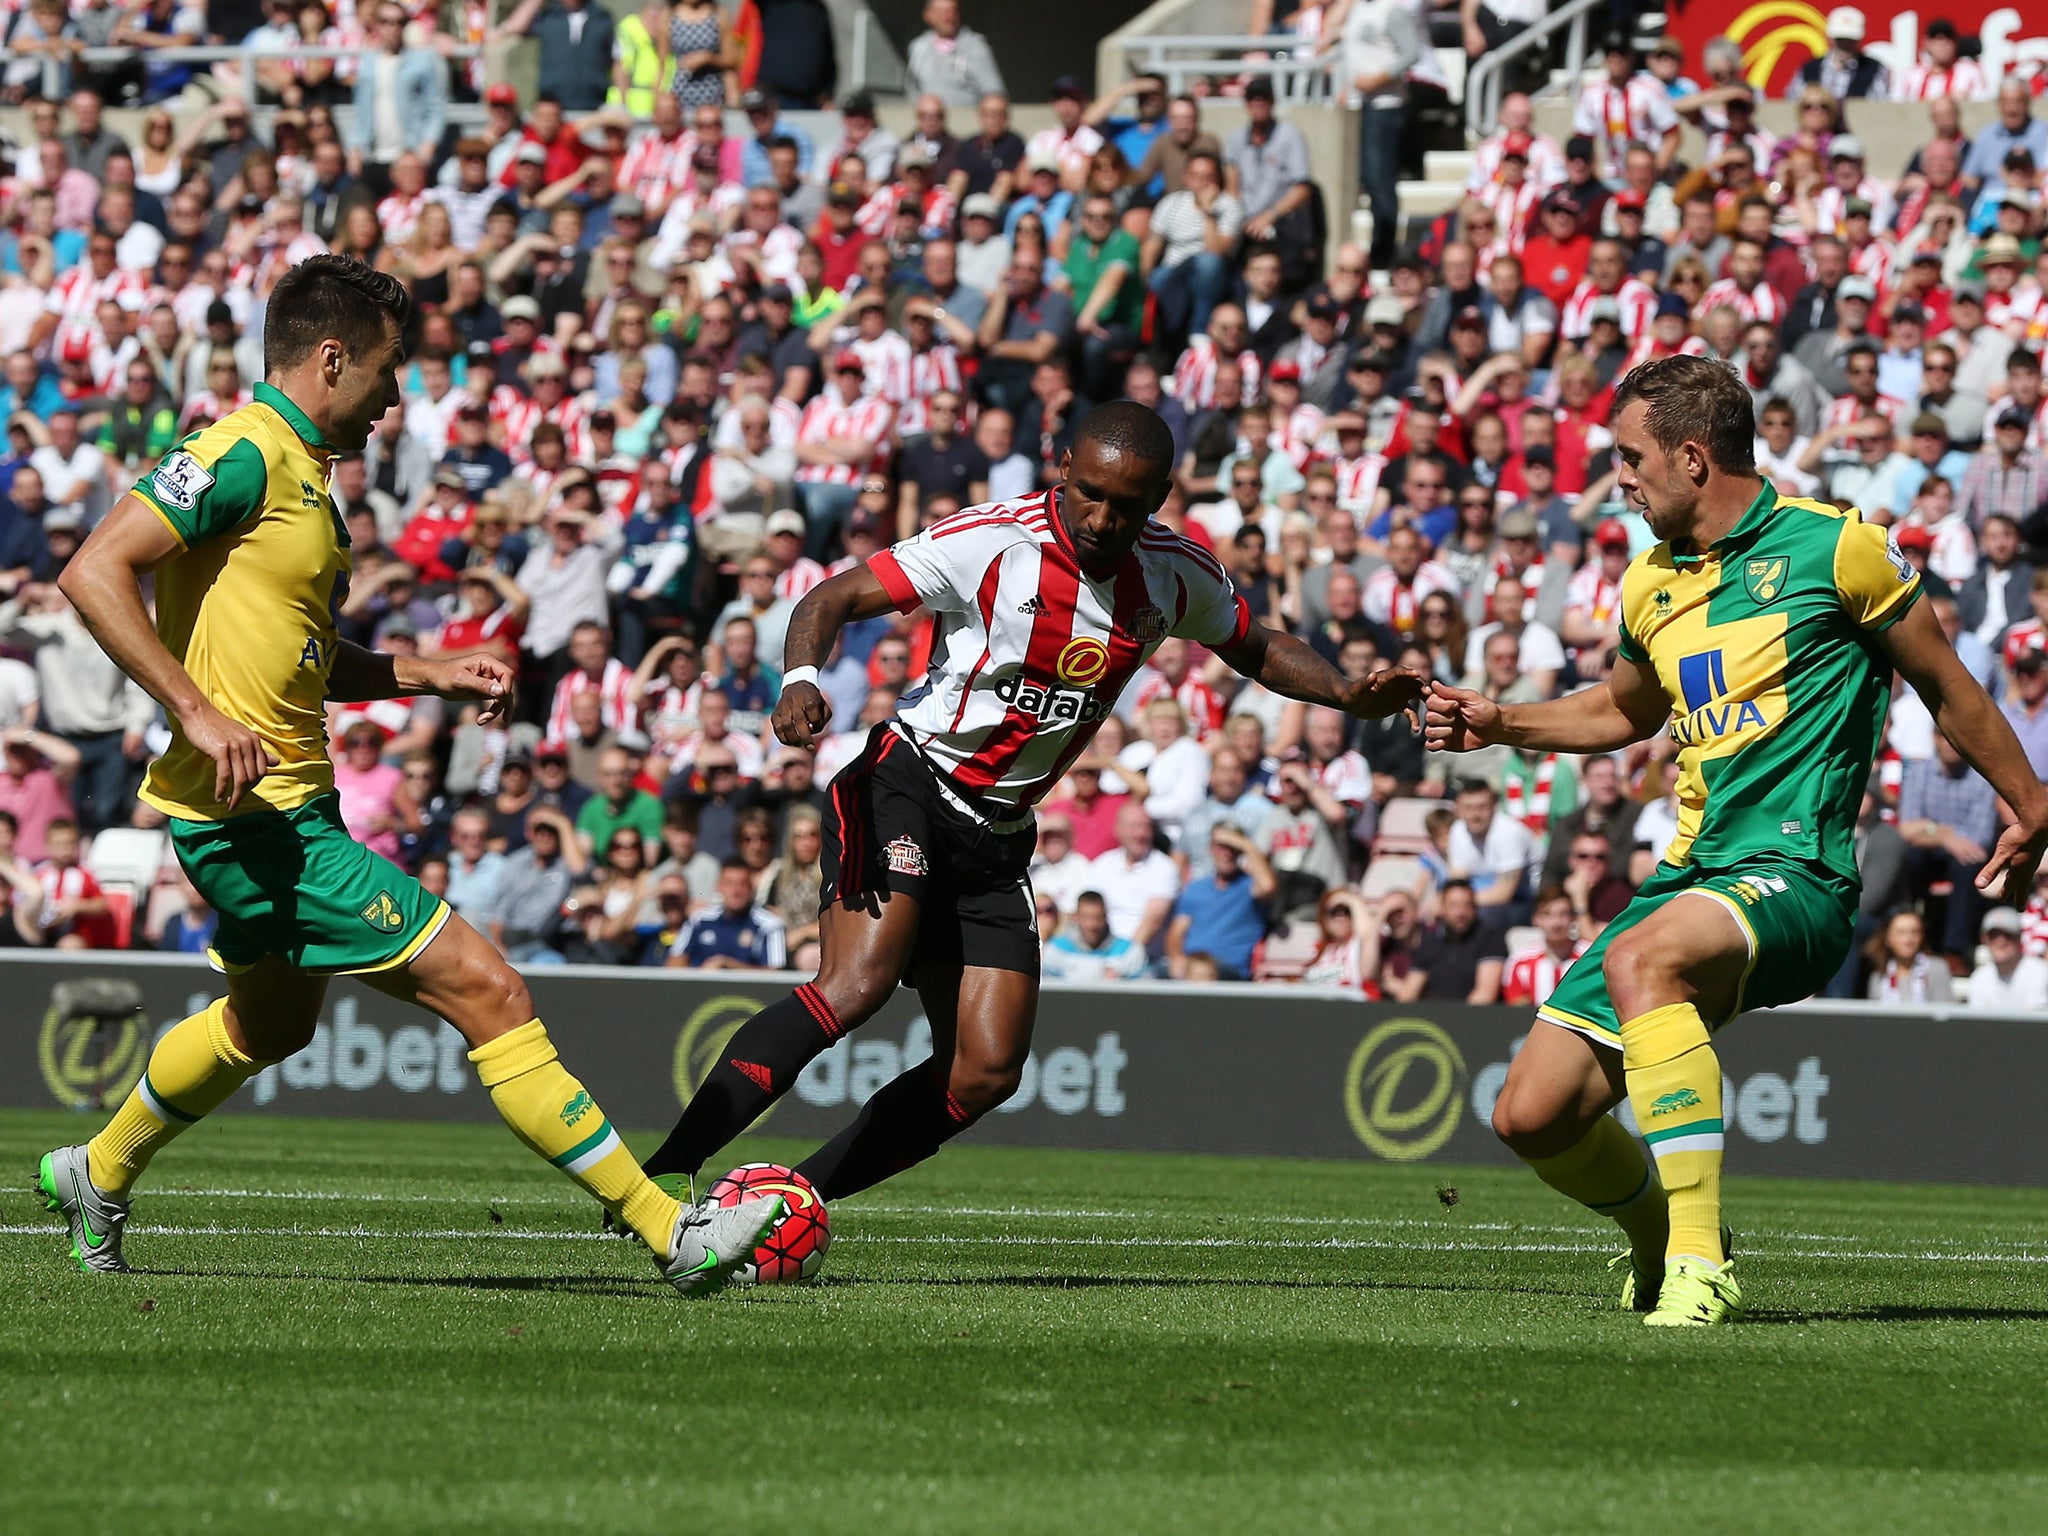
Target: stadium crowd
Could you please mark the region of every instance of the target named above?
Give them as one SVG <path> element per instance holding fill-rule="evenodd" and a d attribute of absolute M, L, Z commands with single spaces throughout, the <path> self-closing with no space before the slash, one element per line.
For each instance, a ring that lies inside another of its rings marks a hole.
<path fill-rule="evenodd" d="M 1047 489 L 1090 402 L 1128 395 L 1164 415 L 1182 458 L 1161 521 L 1217 553 L 1262 622 L 1293 630 L 1349 675 L 1399 663 L 1513 701 L 1600 683 L 1614 657 L 1622 571 L 1650 534 L 1614 492 L 1606 414 L 1619 377 L 1676 351 L 1724 359 L 1756 400 L 1759 462 L 1784 493 L 1855 505 L 1891 526 L 1951 635 L 2048 775 L 2048 268 L 2041 241 L 2048 131 L 2026 79 L 1972 84 L 1931 26 L 1924 139 L 1904 165 L 1872 165 L 1824 84 L 1802 93 L 1795 132 L 1771 135 L 1719 40 L 1694 83 L 1676 46 L 1611 44 L 1562 144 L 1536 133 L 1528 98 L 1510 95 L 1454 212 L 1322 263 L 1306 144 L 1261 75 L 1229 82 L 1245 121 L 1219 140 L 1203 103 L 1142 77 L 1096 100 L 1072 78 L 1051 83 L 1052 125 L 1016 134 L 996 58 L 951 0 L 930 0 L 912 56 L 915 130 L 892 134 L 865 93 L 839 100 L 836 139 L 785 119 L 831 89 L 822 7 L 780 6 L 766 47 L 702 2 L 614 21 L 585 0 L 526 0 L 494 30 L 466 11 L 271 2 L 235 64 L 160 67 L 150 41 L 200 39 L 205 19 L 171 3 L 75 10 L 38 0 L 14 18 L 5 88 L 30 127 L 0 186 L 0 869 L 13 895 L 0 943 L 204 949 L 212 920 L 167 859 L 137 781 L 167 733 L 160 710 L 100 654 L 53 580 L 87 531 L 184 434 L 249 401 L 269 288 L 307 253 L 349 251 L 405 280 L 420 310 L 403 402 L 333 477 L 355 569 L 335 615 L 343 637 L 402 655 L 489 649 L 521 669 L 521 718 L 501 729 L 426 697 L 333 709 L 335 778 L 353 834 L 417 872 L 521 963 L 801 967 L 814 962 L 825 786 L 923 671 L 934 637 L 926 612 L 854 625 L 822 673 L 836 732 L 814 753 L 783 748 L 768 729 L 793 605 L 827 575 L 970 505 Z M 1306 979 L 1400 1000 L 1538 1001 L 1650 869 L 1678 828 L 1670 741 L 1583 761 L 1504 749 L 1429 761 L 1405 721 L 1363 723 L 1270 696 L 1184 641 L 1165 641 L 1041 815 L 1034 883 L 1048 976 Z M 1904 1003 L 1970 996 L 2048 1009 L 2048 900 L 1988 914 L 1970 882 L 2003 812 L 1903 692 L 1865 805 L 1863 931 L 1830 993 Z M 529 102 L 446 49 L 502 30 L 542 39 L 541 92 Z M 1995 90 L 1997 120 L 1966 138 L 1955 101 Z M 133 42 L 132 64 L 88 69 L 75 42 Z M 340 62 L 292 57 L 293 39 L 364 50 Z M 135 143 L 107 126 L 108 104 L 143 107 Z M 1706 135 L 1699 164 L 1679 153 L 1685 119 Z M 447 104 L 468 100 L 482 124 L 450 128 Z"/>

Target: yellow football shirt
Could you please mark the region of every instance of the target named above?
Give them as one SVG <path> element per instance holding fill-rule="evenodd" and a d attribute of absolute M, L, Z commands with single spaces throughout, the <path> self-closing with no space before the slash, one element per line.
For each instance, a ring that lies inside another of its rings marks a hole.
<path fill-rule="evenodd" d="M 348 536 L 326 487 L 334 453 L 308 418 L 278 389 L 258 383 L 252 403 L 184 440 L 134 490 L 172 530 L 182 548 L 155 575 L 157 634 L 217 709 L 255 731 L 280 762 L 243 797 L 235 812 L 294 809 L 335 786 L 326 744 L 324 706 L 338 639 L 335 616 L 346 593 L 352 558 Z M 189 743 L 173 721 L 173 744 L 148 770 L 141 797 L 176 819 L 214 821 L 231 814 L 214 795 L 215 763 Z"/>

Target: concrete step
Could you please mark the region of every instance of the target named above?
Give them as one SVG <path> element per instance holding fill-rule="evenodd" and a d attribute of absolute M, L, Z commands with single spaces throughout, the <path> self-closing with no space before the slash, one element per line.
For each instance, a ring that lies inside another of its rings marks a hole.
<path fill-rule="evenodd" d="M 1474 160 L 1474 153 L 1468 150 L 1431 150 L 1426 153 L 1424 159 L 1425 181 L 1462 185 L 1470 171 Z"/>

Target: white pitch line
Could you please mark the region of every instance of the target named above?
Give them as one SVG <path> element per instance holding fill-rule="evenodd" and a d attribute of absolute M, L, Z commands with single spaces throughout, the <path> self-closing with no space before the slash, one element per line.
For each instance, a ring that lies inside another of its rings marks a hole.
<path fill-rule="evenodd" d="M 1205 1220 L 1199 1213 L 1074 1208 L 953 1206 L 933 1204 L 859 1203 L 842 1207 L 847 1220 L 876 1216 L 1051 1220 L 1101 1220 L 1145 1223 L 1163 1220 Z M 351 1193 L 343 1191 L 284 1191 L 235 1188 L 146 1190 L 146 1200 L 168 1197 L 301 1201 L 430 1204 L 473 1204 L 480 1200 L 493 1206 L 559 1207 L 563 1202 L 559 1196 L 497 1196 L 478 1194 Z M 1265 1216 L 1230 1219 L 1253 1220 L 1264 1226 L 1357 1228 L 1371 1230 L 1444 1230 L 1444 1222 L 1411 1218 L 1360 1216 Z M 1849 1243 L 1858 1240 L 1853 1232 L 1819 1232 L 1750 1228 L 1741 1235 L 1753 1241 L 1812 1243 Z M 1459 1231 L 1583 1234 L 1592 1229 L 1576 1225 L 1457 1220 Z M 1988 1239 L 1992 1248 L 2048 1248 L 2048 1239 Z"/>
<path fill-rule="evenodd" d="M 1202 1250 L 1240 1248 L 1300 1251 L 1396 1251 L 1410 1253 L 1608 1253 L 1612 1244 L 1422 1242 L 1336 1238 L 1318 1241 L 1203 1238 L 1013 1235 L 979 1238 L 957 1236 L 861 1234 L 854 1240 L 861 1245 L 956 1247 L 1140 1248 L 1170 1250 Z M 151 1236 L 219 1236 L 400 1242 L 424 1240 L 435 1241 L 609 1242 L 617 1240 L 597 1232 L 458 1229 L 387 1231 L 365 1228 L 244 1227 L 200 1225 L 130 1229 Z M 2048 1264 L 2048 1254 L 1922 1251 L 1906 1252 L 1847 1249 L 1803 1251 L 1790 1257 L 1858 1262 L 1899 1261 Z M 61 1236 L 61 1228 L 53 1224 L 0 1224 L 0 1235 Z"/>

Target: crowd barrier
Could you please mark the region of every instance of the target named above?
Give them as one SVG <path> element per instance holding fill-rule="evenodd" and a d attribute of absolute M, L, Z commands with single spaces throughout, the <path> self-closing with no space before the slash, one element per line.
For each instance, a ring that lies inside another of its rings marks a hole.
<path fill-rule="evenodd" d="M 1020 1092 L 969 1134 L 1002 1145 L 1407 1162 L 1509 1163 L 1487 1125 L 1493 1103 L 1530 1020 L 1524 1009 L 1370 1004 L 1334 992 L 1266 987 L 1132 984 L 1097 989 L 1048 986 Z M 2033 1130 L 2048 1074 L 2048 1020 L 1805 1006 L 1743 1017 L 1721 1035 L 1730 1171 L 1781 1176 L 2048 1185 L 2048 1143 Z M 154 1034 L 219 995 L 221 979 L 194 959 L 95 955 L 0 961 L 0 1107 L 111 1107 L 139 1076 Z M 618 1124 L 665 1128 L 742 1021 L 789 985 L 775 976 L 561 968 L 529 975 L 537 1009 L 568 1060 Z M 495 1121 L 453 1029 L 353 982 L 335 983 L 314 1045 L 253 1079 L 227 1113 Z M 901 990 L 879 1017 L 814 1062 L 759 1129 L 807 1139 L 829 1136 L 877 1088 L 930 1053 L 930 1032 L 914 993 Z M 58 983 L 96 977 L 133 981 L 143 997 L 142 1014 L 112 1021 L 68 1016 L 52 994 Z"/>

